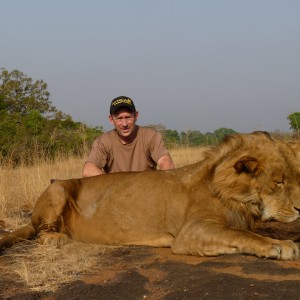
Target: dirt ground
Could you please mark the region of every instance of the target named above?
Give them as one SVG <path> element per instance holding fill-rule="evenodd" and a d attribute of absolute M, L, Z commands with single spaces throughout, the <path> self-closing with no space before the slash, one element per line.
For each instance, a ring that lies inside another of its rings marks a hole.
<path fill-rule="evenodd" d="M 228 255 L 216 257 L 201 257 L 172 255 L 170 248 L 132 247 L 120 247 L 105 253 L 101 258 L 101 267 L 94 266 L 89 274 L 83 274 L 75 281 L 62 285 L 54 292 L 31 291 L 25 284 L 11 280 L 2 274 L 0 278 L 0 299 L 43 299 L 47 300 L 56 299 L 105 299 L 109 300 L 118 299 L 237 299 L 300 299 L 300 260 L 287 262 L 263 259 L 242 255 Z M 8 263 L 6 255 L 0 255 L 0 264 Z"/>

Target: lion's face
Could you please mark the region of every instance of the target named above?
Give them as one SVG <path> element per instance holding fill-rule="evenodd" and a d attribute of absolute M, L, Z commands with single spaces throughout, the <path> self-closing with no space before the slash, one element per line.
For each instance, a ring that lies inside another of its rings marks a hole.
<path fill-rule="evenodd" d="M 234 153 L 223 162 L 215 169 L 214 180 L 214 189 L 218 196 L 231 205 L 243 207 L 247 206 L 252 210 L 252 214 L 259 216 L 265 221 L 271 219 L 283 222 L 291 222 L 299 218 L 300 204 L 300 172 L 299 163 L 293 151 L 286 143 L 279 141 L 266 139 L 265 143 L 253 143 L 252 147 L 248 145 L 248 150 Z"/>
<path fill-rule="evenodd" d="M 260 196 L 263 202 L 263 209 L 262 220 L 267 220 L 272 219 L 283 222 L 291 222 L 299 218 L 300 202 L 300 189 L 299 185 L 300 181 L 300 177 L 294 173 L 292 168 L 287 164 L 284 163 L 283 159 L 278 158 L 278 161 L 274 162 L 272 167 L 265 170 L 259 181 L 260 189 Z"/>

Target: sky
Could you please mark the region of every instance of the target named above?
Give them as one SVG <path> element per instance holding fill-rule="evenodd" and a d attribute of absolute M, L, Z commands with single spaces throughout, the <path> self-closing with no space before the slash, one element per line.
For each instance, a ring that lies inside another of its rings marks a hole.
<path fill-rule="evenodd" d="M 0 28 L 0 67 L 12 72 L 15 68 L 35 80 L 42 80 L 47 83 L 51 102 L 58 109 L 72 116 L 73 120 L 83 122 L 91 126 L 102 126 L 106 131 L 112 128 L 108 120 L 110 101 L 116 97 L 122 95 L 131 97 L 139 111 L 138 125 L 161 124 L 176 131 L 198 130 L 203 133 L 211 132 L 222 127 L 229 128 L 239 132 L 250 132 L 255 130 L 280 131 L 290 131 L 288 115 L 300 111 L 300 0 L 104 0 L 25 0 L 0 0 L 1 7 Z"/>

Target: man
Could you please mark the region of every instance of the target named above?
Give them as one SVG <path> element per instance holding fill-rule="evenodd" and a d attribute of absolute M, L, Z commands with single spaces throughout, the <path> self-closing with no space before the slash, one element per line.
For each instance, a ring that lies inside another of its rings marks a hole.
<path fill-rule="evenodd" d="M 157 166 L 162 170 L 175 169 L 172 159 L 163 142 L 161 134 L 152 128 L 143 127 L 136 125 L 139 114 L 132 100 L 126 96 L 120 96 L 111 101 L 109 120 L 114 127 L 114 129 L 99 136 L 93 143 L 91 151 L 83 167 L 83 177 L 95 176 L 107 173 L 133 171 L 155 170 Z"/>

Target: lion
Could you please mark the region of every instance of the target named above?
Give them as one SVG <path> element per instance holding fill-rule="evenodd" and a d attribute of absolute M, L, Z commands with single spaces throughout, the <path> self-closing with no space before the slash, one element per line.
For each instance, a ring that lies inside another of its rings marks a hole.
<path fill-rule="evenodd" d="M 223 142 L 207 151 L 204 159 L 197 163 L 172 170 L 165 171 L 157 170 L 153 171 L 116 173 L 84 178 L 64 180 L 55 180 L 42 194 L 37 201 L 32 214 L 31 224 L 3 237 L 0 241 L 0 249 L 4 249 L 23 239 L 37 238 L 40 243 L 56 245 L 61 245 L 73 239 L 80 242 L 113 245 L 141 245 L 157 247 L 170 247 L 174 254 L 206 256 L 216 256 L 226 254 L 245 254 L 272 259 L 293 260 L 300 258 L 297 244 L 290 240 L 280 240 L 260 235 L 254 232 L 255 222 L 259 220 L 266 222 L 273 220 L 289 223 L 299 219 L 300 199 L 300 175 L 299 164 L 293 150 L 288 144 L 273 138 L 266 132 L 255 132 L 250 134 L 238 134 L 227 137 Z"/>

